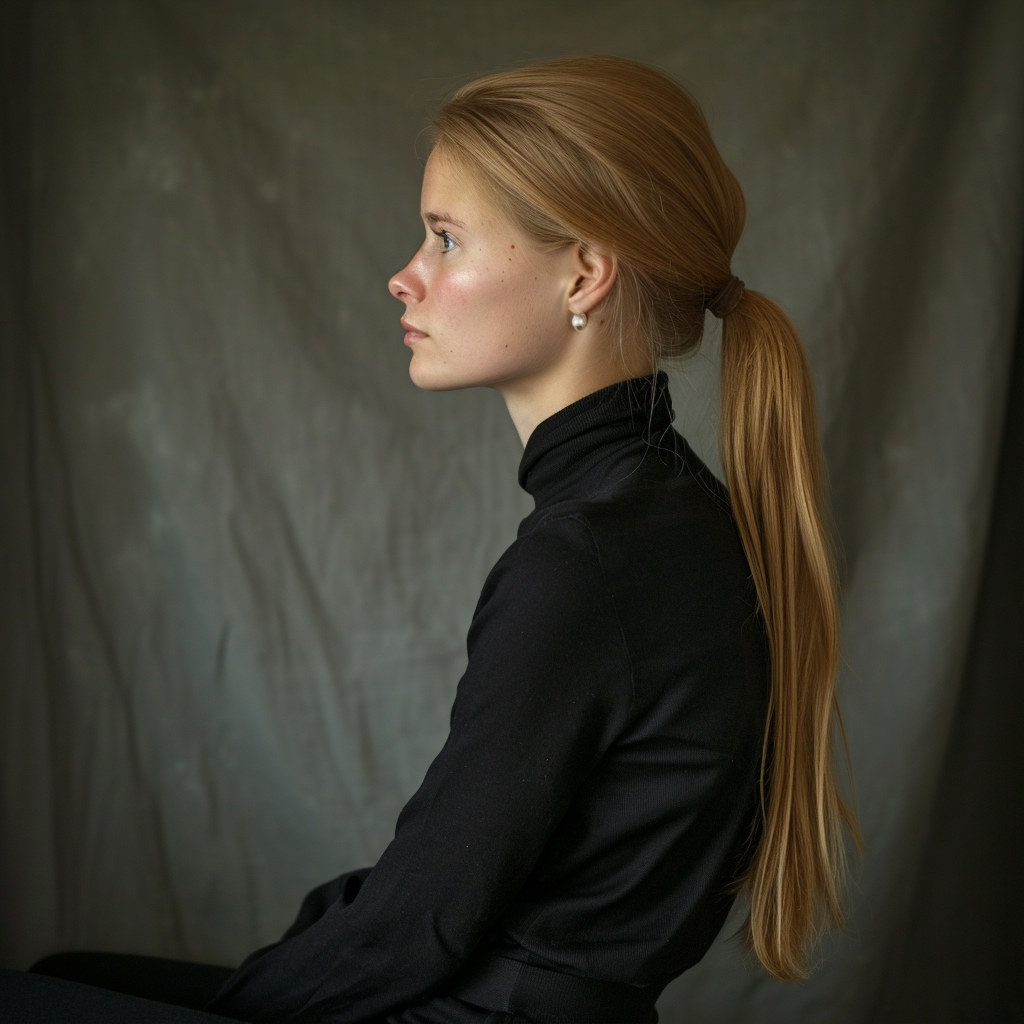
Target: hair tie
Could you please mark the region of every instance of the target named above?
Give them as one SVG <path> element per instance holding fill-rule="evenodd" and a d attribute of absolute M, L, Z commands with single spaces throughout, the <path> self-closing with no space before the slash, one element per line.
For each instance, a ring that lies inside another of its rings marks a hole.
<path fill-rule="evenodd" d="M 745 290 L 744 282 L 732 274 L 728 280 L 709 301 L 705 302 L 705 306 L 716 318 L 723 319 L 735 310 L 742 298 Z"/>

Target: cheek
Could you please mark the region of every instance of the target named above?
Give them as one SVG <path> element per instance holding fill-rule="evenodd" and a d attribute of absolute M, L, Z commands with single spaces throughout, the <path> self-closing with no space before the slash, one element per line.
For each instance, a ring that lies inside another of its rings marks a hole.
<path fill-rule="evenodd" d="M 435 308 L 444 329 L 454 334 L 448 339 L 451 343 L 485 343 L 492 348 L 511 347 L 544 332 L 543 326 L 551 317 L 555 304 L 552 296 L 548 296 L 538 273 L 523 261 L 508 261 L 504 268 L 495 260 L 472 267 L 461 268 L 438 276 L 433 288 Z"/>
<path fill-rule="evenodd" d="M 440 328 L 444 330 L 455 329 L 468 315 L 472 315 L 473 299 L 479 299 L 480 288 L 472 271 L 457 271 L 437 274 L 430 288 L 431 304 Z"/>

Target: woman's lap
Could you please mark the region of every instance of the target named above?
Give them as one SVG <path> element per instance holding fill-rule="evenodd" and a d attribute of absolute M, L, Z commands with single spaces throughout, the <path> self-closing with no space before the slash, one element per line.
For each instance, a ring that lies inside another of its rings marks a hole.
<path fill-rule="evenodd" d="M 0 1024 L 126 1024 L 214 1024 L 228 1019 L 193 1009 L 154 1001 L 42 974 L 5 970 L 0 970 Z"/>
<path fill-rule="evenodd" d="M 234 970 L 227 967 L 139 955 L 86 951 L 76 951 L 56 954 L 42 959 L 30 968 L 30 973 L 46 975 L 146 999 L 194 1009 L 202 1009 L 210 1002 Z"/>
<path fill-rule="evenodd" d="M 98 952 L 71 952 L 46 957 L 26 972 L 0 970 L 0 1024 L 63 1024 L 100 1024 L 205 1024 L 229 1019 L 200 1010 L 210 1001 L 233 970 L 229 968 L 161 958 Z M 450 996 L 440 996 L 387 1017 L 387 1024 L 517 1024 L 522 1019 L 506 1013 L 484 1010 Z"/>

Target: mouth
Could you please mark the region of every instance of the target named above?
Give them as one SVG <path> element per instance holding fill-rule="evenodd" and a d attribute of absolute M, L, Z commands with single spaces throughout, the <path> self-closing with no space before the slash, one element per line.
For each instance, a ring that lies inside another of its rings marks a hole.
<path fill-rule="evenodd" d="M 406 345 L 410 345 L 423 338 L 427 337 L 428 335 L 410 323 L 404 317 L 399 321 L 406 331 L 404 341 Z"/>

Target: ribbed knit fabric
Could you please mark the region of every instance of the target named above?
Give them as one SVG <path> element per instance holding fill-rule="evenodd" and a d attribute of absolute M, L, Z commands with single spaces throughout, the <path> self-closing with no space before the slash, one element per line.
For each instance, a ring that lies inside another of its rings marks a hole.
<path fill-rule="evenodd" d="M 256 952 L 237 970 L 209 1010 L 244 1020 L 313 1019 L 356 1024 L 444 994 L 446 981 L 484 950 L 579 976 L 659 988 L 700 959 L 721 927 L 732 900 L 728 888 L 743 865 L 755 820 L 761 747 L 767 706 L 768 654 L 749 572 L 723 489 L 674 429 L 665 376 L 613 384 L 563 409 L 537 426 L 524 451 L 518 479 L 537 504 L 485 582 L 468 635 L 469 665 L 458 687 L 447 741 L 398 819 L 395 837 L 373 869 L 354 882 L 322 886 L 281 942 Z"/>

